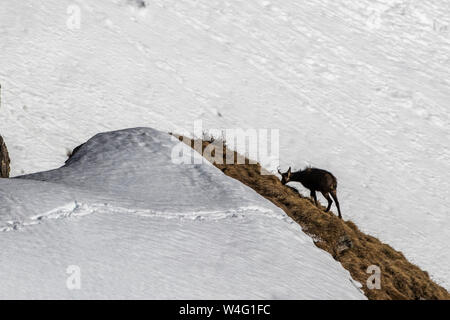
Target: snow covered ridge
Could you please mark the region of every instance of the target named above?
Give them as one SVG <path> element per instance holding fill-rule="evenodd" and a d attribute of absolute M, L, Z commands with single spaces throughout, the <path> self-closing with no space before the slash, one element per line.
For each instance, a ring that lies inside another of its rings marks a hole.
<path fill-rule="evenodd" d="M 252 164 L 247 157 L 244 165 L 227 163 L 223 161 L 215 162 L 216 158 L 208 158 L 212 163 L 225 174 L 250 187 L 266 199 L 283 209 L 285 213 L 299 224 L 302 228 L 314 241 L 317 246 L 329 253 L 347 269 L 356 280 L 363 284 L 362 289 L 368 298 L 377 300 L 384 299 L 404 300 L 433 299 L 446 300 L 450 298 L 448 291 L 431 280 L 429 274 L 406 259 L 404 255 L 387 244 L 374 237 L 363 232 L 350 220 L 339 219 L 334 213 L 326 212 L 326 207 L 319 207 L 308 198 L 301 195 L 295 187 L 284 185 L 277 176 L 263 174 L 260 163 Z M 189 139 L 180 136 L 179 139 L 193 148 L 200 143 L 204 150 L 210 148 L 215 142 L 213 138 L 210 142 L 196 139 Z M 225 150 L 219 154 L 225 157 Z M 372 274 L 371 278 L 366 277 L 368 273 Z"/>
<path fill-rule="evenodd" d="M 168 134 L 147 128 L 136 128 L 99 134 L 84 144 L 64 166 L 58 169 L 10 179 L 0 179 L 0 234 L 2 248 L 0 255 L 0 298 L 213 298 L 236 299 L 240 298 L 331 299 L 366 299 L 347 271 L 329 255 L 315 246 L 310 238 L 278 208 L 239 182 L 226 176 L 212 165 L 174 165 L 170 159 L 171 150 L 178 142 Z"/>

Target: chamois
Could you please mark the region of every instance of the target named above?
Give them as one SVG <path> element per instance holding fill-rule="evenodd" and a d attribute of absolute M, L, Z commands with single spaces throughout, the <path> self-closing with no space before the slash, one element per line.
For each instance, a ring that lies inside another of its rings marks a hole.
<path fill-rule="evenodd" d="M 278 173 L 282 176 L 281 183 L 284 185 L 291 181 L 299 182 L 306 188 L 310 190 L 310 195 L 314 200 L 315 205 L 318 206 L 318 203 L 316 195 L 316 191 L 321 192 L 323 196 L 327 199 L 328 203 L 327 208 L 325 212 L 329 211 L 333 202 L 330 197 L 330 193 L 334 201 L 338 210 L 339 218 L 343 219 L 342 218 L 338 199 L 336 194 L 337 184 L 337 179 L 329 172 L 325 170 L 314 168 L 305 168 L 307 169 L 291 173 L 291 168 L 290 166 L 287 172 L 283 173 L 278 169 Z"/>

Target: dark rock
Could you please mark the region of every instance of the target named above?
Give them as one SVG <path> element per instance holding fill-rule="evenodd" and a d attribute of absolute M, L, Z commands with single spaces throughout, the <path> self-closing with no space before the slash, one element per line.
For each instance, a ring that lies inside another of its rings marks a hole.
<path fill-rule="evenodd" d="M 72 152 L 68 154 L 68 159 L 64 162 L 66 163 L 75 155 L 84 144 L 84 143 L 74 148 Z"/>
<path fill-rule="evenodd" d="M 336 250 L 337 254 L 340 254 L 352 248 L 353 246 L 353 244 L 351 238 L 347 235 L 343 235 L 345 236 L 341 236 L 338 241 L 337 244 Z"/>
<path fill-rule="evenodd" d="M 5 143 L 2 137 L 0 135 L 0 178 L 8 178 L 10 174 L 10 160 L 8 151 Z"/>

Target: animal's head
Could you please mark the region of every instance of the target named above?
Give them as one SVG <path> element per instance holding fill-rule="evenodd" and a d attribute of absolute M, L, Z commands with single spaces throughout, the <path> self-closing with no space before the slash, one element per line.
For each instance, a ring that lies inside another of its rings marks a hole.
<path fill-rule="evenodd" d="M 282 179 L 281 178 L 281 183 L 284 185 L 290 181 L 291 175 L 291 167 L 289 167 L 288 171 L 284 173 L 281 172 L 279 168 L 278 171 L 278 173 L 281 175 Z"/>

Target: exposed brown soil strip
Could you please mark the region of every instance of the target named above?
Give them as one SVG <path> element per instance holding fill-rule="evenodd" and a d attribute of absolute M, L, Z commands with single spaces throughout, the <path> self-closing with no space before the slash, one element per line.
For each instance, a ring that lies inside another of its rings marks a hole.
<path fill-rule="evenodd" d="M 328 252 L 348 270 L 353 278 L 362 284 L 365 295 L 370 299 L 450 299 L 450 294 L 442 287 L 433 282 L 427 273 L 408 261 L 401 252 L 395 250 L 390 246 L 381 242 L 376 238 L 361 232 L 353 222 L 341 220 L 333 213 L 326 213 L 321 209 L 314 206 L 310 199 L 302 196 L 295 189 L 282 185 L 278 177 L 271 175 L 261 175 L 261 165 L 249 163 L 247 158 L 245 164 L 217 164 L 210 158 L 209 160 L 227 175 L 240 181 L 251 188 L 286 212 L 293 220 L 300 224 L 304 232 L 312 237 L 316 246 Z M 365 285 L 371 274 L 365 273 L 370 265 L 377 265 L 381 270 L 381 289 L 370 289 Z M 184 142 L 194 148 L 194 141 L 184 138 Z M 202 141 L 201 143 L 203 150 L 212 142 Z M 235 160 L 238 154 L 234 151 Z M 225 146 L 223 152 L 225 160 Z"/>

